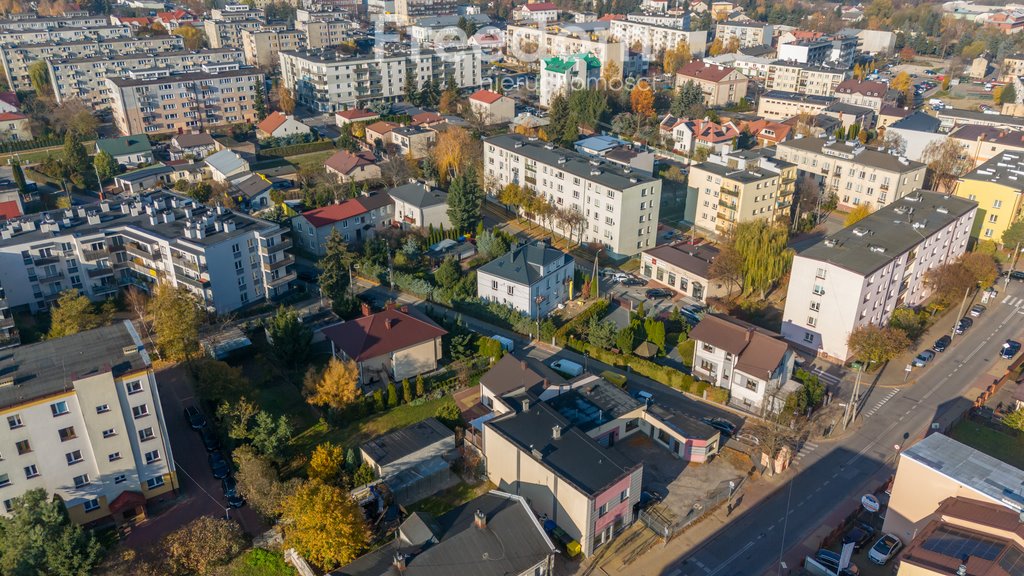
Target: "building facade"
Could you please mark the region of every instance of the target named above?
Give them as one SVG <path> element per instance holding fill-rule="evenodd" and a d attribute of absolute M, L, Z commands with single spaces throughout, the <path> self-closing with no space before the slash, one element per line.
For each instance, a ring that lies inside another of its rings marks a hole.
<path fill-rule="evenodd" d="M 691 166 L 688 181 L 688 192 L 697 196 L 694 226 L 718 236 L 728 235 L 739 223 L 757 220 L 767 220 L 788 225 L 791 221 L 797 169 L 795 164 L 774 158 L 769 149 L 731 152 L 727 150 L 709 157 L 707 161 Z"/>
<path fill-rule="evenodd" d="M 886 95 L 888 91 L 888 87 L 885 83 L 850 79 L 844 81 L 836 87 L 835 96 L 839 101 L 847 104 L 869 108 L 878 114 L 886 100 Z"/>
<path fill-rule="evenodd" d="M 701 89 L 704 95 L 705 106 L 716 107 L 738 102 L 747 96 L 748 78 L 733 68 L 719 65 L 709 64 L 699 60 L 694 60 L 687 64 L 676 74 L 676 87 L 691 81 L 697 84 Z"/>
<path fill-rule="evenodd" d="M 627 46 L 633 47 L 640 46 L 642 52 L 648 60 L 656 59 L 657 55 L 669 49 L 675 49 L 681 44 L 687 46 L 693 57 L 703 57 L 706 50 L 708 32 L 704 30 L 698 31 L 685 30 L 681 27 L 672 27 L 631 20 L 610 20 L 609 25 L 609 30 L 612 36 Z"/>
<path fill-rule="evenodd" d="M 1024 168 L 1024 154 L 1017 152 L 1003 152 L 994 157 L 961 178 L 955 191 L 956 196 L 979 203 L 972 234 L 975 239 L 995 242 L 1001 244 L 1003 234 L 1009 226 L 1019 221 L 1024 213 L 1024 182 L 1019 181 L 1019 176 Z"/>
<path fill-rule="evenodd" d="M 779 91 L 773 90 L 760 95 L 758 101 L 757 116 L 772 121 L 783 121 L 804 114 L 812 116 L 824 113 L 827 108 L 832 105 L 835 99 L 830 97 Z"/>
<path fill-rule="evenodd" d="M 542 30 L 532 27 L 509 25 L 505 31 L 506 47 L 506 57 L 528 66 L 536 66 L 544 59 L 552 56 L 563 57 L 579 54 L 592 54 L 601 66 L 619 70 L 614 78 L 622 79 L 627 57 L 627 49 L 626 45 L 610 37 L 606 30 L 596 30 L 592 33 L 571 27 L 563 29 L 554 25 Z"/>
<path fill-rule="evenodd" d="M 846 71 L 828 67 L 815 66 L 777 61 L 770 64 L 765 84 L 765 90 L 770 92 L 774 90 L 807 95 L 830 97 L 834 96 L 837 88 L 846 78 Z"/>
<path fill-rule="evenodd" d="M 707 302 L 707 298 L 726 296 L 729 290 L 719 279 L 712 279 L 709 271 L 711 263 L 720 251 L 709 244 L 694 245 L 683 243 L 659 245 L 644 251 L 641 256 L 641 265 L 640 272 L 644 277 L 669 287 L 679 294 L 689 297 L 703 304 Z"/>
<path fill-rule="evenodd" d="M 278 53 L 282 51 L 292 51 L 301 49 L 306 47 L 306 37 L 305 32 L 298 30 L 263 28 L 241 30 L 241 44 L 246 64 L 264 69 L 269 69 L 277 66 L 279 62 Z"/>
<path fill-rule="evenodd" d="M 773 36 L 773 25 L 754 21 L 724 21 L 716 23 L 716 38 L 721 40 L 724 47 L 734 38 L 739 42 L 739 48 L 746 48 L 771 45 Z"/>
<path fill-rule="evenodd" d="M 553 99 L 559 94 L 567 97 L 572 91 L 596 87 L 600 77 L 601 63 L 597 58 L 590 54 L 563 57 L 551 57 L 544 60 L 541 66 L 539 98 L 539 105 L 543 107 L 549 107 Z"/>
<path fill-rule="evenodd" d="M 533 318 L 545 317 L 569 299 L 570 284 L 573 279 L 575 265 L 573 257 L 542 242 L 538 241 L 517 247 L 479 268 L 477 272 L 477 297 L 483 300 L 503 303 Z"/>

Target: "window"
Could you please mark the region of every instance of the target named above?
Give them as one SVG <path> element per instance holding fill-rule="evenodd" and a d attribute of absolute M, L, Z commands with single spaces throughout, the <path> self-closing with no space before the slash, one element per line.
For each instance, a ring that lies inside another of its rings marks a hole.
<path fill-rule="evenodd" d="M 138 433 L 140 441 L 146 441 L 154 438 L 153 428 L 148 427 L 147 428 L 141 429 Z"/>
<path fill-rule="evenodd" d="M 497 280 L 492 280 L 492 290 L 497 290 L 498 288 L 498 284 Z"/>
<path fill-rule="evenodd" d="M 609 507 L 608 503 L 605 503 L 599 507 L 599 512 L 598 510 L 599 517 L 602 517 L 607 514 Z"/>
<path fill-rule="evenodd" d="M 816 318 L 809 316 L 807 319 L 807 325 L 813 327 L 816 325 Z"/>
<path fill-rule="evenodd" d="M 10 429 L 16 429 L 24 426 L 23 422 L 19 414 L 15 414 L 7 417 L 8 424 Z"/>
<path fill-rule="evenodd" d="M 82 474 L 84 475 L 77 476 L 73 478 L 73 483 L 76 488 L 80 488 L 90 484 L 90 480 L 88 474 Z"/>
<path fill-rule="evenodd" d="M 129 395 L 138 393 L 142 391 L 143 389 L 141 381 L 134 381 L 126 384 L 126 388 Z"/>
<path fill-rule="evenodd" d="M 96 407 L 96 411 L 98 415 L 99 414 L 105 413 L 110 411 L 108 404 L 101 404 Z"/>
<path fill-rule="evenodd" d="M 993 209 L 997 209 L 1001 208 L 1002 202 L 1001 200 L 994 200 L 993 205 Z"/>
<path fill-rule="evenodd" d="M 803 338 L 804 342 L 811 343 L 813 343 L 815 338 L 813 333 L 809 332 L 805 332 Z"/>
<path fill-rule="evenodd" d="M 620 494 L 620 500 L 618 501 L 622 502 L 626 501 L 629 497 L 629 489 L 627 486 L 627 488 L 623 490 Z"/>
<path fill-rule="evenodd" d="M 68 465 L 72 465 L 81 462 L 83 458 L 80 450 L 76 450 L 65 454 Z"/>
<path fill-rule="evenodd" d="M 706 343 L 702 343 L 702 350 L 706 352 L 714 352 L 715 348 L 711 345 L 710 344 L 705 342 Z"/>
<path fill-rule="evenodd" d="M 137 419 L 149 415 L 147 404 L 142 404 L 133 407 L 132 410 L 133 416 Z"/>
<path fill-rule="evenodd" d="M 755 380 L 747 379 L 744 384 L 747 389 L 756 393 L 758 389 L 758 381 Z"/>
<path fill-rule="evenodd" d="M 97 510 L 100 507 L 98 499 L 92 499 L 84 502 L 84 511 L 88 513 L 89 512 Z"/>
<path fill-rule="evenodd" d="M 24 455 L 24 454 L 32 452 L 32 449 L 29 440 L 23 440 L 16 443 L 16 447 L 19 455 Z"/>
<path fill-rule="evenodd" d="M 5 473 L 6 474 L 0 474 L 0 487 L 4 487 L 10 485 L 11 483 L 9 477 L 9 475 Z"/>
<path fill-rule="evenodd" d="M 53 413 L 54 417 L 59 416 L 63 416 L 69 412 L 68 407 L 68 403 L 62 400 L 59 402 L 55 402 L 52 404 L 50 404 L 50 412 Z"/>
<path fill-rule="evenodd" d="M 816 275 L 817 278 L 824 279 L 826 278 L 826 269 L 822 268 L 817 268 Z"/>
<path fill-rule="evenodd" d="M 507 287 L 507 291 L 508 295 L 513 295 L 514 290 L 514 286 L 510 285 Z"/>
<path fill-rule="evenodd" d="M 151 463 L 159 461 L 160 459 L 159 451 L 155 450 L 145 454 L 145 459 L 147 464 L 151 464 Z"/>
<path fill-rule="evenodd" d="M 119 474 L 114 477 L 114 484 L 119 484 L 125 482 L 127 479 L 126 474 Z"/>
<path fill-rule="evenodd" d="M 102 432 L 103 439 L 104 438 L 108 438 L 112 437 L 116 435 L 116 429 L 112 428 L 111 429 L 107 429 Z"/>
<path fill-rule="evenodd" d="M 996 223 L 997 221 L 998 216 L 995 214 L 990 214 L 988 220 L 989 223 Z"/>
<path fill-rule="evenodd" d="M 812 291 L 813 293 L 814 294 L 819 296 L 824 295 L 825 291 L 823 286 L 816 284 L 815 284 Z"/>
<path fill-rule="evenodd" d="M 716 370 L 716 365 L 709 361 L 702 359 L 700 365 L 701 370 L 705 372 L 713 375 Z"/>
<path fill-rule="evenodd" d="M 14 508 L 13 501 L 13 499 L 8 499 L 3 501 L 3 503 L 5 511 L 9 513 L 13 512 Z"/>
<path fill-rule="evenodd" d="M 810 302 L 810 309 L 815 312 L 820 311 L 820 302 L 819 302 L 814 301 Z"/>
<path fill-rule="evenodd" d="M 156 477 L 148 479 L 146 483 L 147 488 L 151 490 L 164 485 L 164 480 L 162 476 L 160 477 Z"/>
<path fill-rule="evenodd" d="M 24 467 L 26 479 L 30 479 L 40 475 L 36 465 L 34 464 Z"/>
<path fill-rule="evenodd" d="M 58 432 L 61 442 L 65 442 L 72 439 L 76 438 L 77 436 L 75 432 L 74 427 L 68 427 L 58 430 Z"/>

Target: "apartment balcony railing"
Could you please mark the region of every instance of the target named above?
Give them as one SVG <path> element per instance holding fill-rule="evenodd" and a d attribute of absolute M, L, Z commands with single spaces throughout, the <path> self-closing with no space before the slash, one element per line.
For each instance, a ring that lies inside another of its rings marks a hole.
<path fill-rule="evenodd" d="M 53 256 L 37 256 L 32 259 L 34 266 L 41 266 L 49 264 L 56 264 L 61 260 L 57 257 Z"/>
<path fill-rule="evenodd" d="M 106 247 L 94 250 L 82 250 L 83 259 L 87 261 L 95 261 L 103 258 L 109 256 L 110 250 Z"/>
<path fill-rule="evenodd" d="M 11 317 L 0 317 L 0 330 L 6 330 L 15 326 L 15 320 Z"/>
<path fill-rule="evenodd" d="M 58 281 L 64 278 L 64 273 L 60 271 L 57 271 L 52 273 L 38 276 L 36 280 L 40 283 L 50 283 Z"/>
<path fill-rule="evenodd" d="M 174 265 L 197 272 L 205 271 L 205 266 L 202 266 L 198 263 L 196 261 L 179 257 L 172 254 L 171 256 L 171 260 Z"/>
<path fill-rule="evenodd" d="M 94 285 L 91 287 L 93 294 L 98 295 L 106 294 L 115 292 L 119 290 L 119 287 L 115 284 L 103 284 L 99 285 Z"/>
<path fill-rule="evenodd" d="M 99 267 L 97 268 L 92 268 L 87 270 L 87 276 L 90 278 L 99 278 L 108 276 L 112 276 L 114 272 L 113 268 L 107 267 Z"/>
<path fill-rule="evenodd" d="M 176 275 L 175 277 L 177 281 L 178 281 L 198 289 L 204 289 L 210 287 L 210 283 L 209 280 L 201 279 L 196 279 L 186 275 Z"/>
<path fill-rule="evenodd" d="M 738 205 L 734 202 L 731 202 L 724 199 L 719 199 L 719 206 L 731 210 L 736 210 Z"/>
<path fill-rule="evenodd" d="M 272 247 L 261 243 L 259 246 L 262 253 L 269 254 L 281 251 L 292 247 L 292 240 L 287 238 L 277 241 Z"/>
<path fill-rule="evenodd" d="M 267 286 L 279 286 L 286 283 L 296 279 L 297 275 L 294 271 L 292 271 L 278 278 L 267 281 Z"/>
<path fill-rule="evenodd" d="M 272 263 L 264 263 L 263 268 L 265 270 L 275 270 L 291 264 L 295 264 L 295 259 L 292 255 L 288 255 Z"/>
<path fill-rule="evenodd" d="M 154 260 L 160 260 L 161 256 L 159 252 L 149 252 L 133 244 L 127 244 L 125 247 L 128 253 L 143 259 Z"/>

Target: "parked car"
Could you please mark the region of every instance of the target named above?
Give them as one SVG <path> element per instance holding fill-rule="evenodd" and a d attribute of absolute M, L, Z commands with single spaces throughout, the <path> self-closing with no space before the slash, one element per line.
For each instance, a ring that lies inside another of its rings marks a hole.
<path fill-rule="evenodd" d="M 1012 280 L 1020 281 L 1024 281 L 1024 271 L 1011 270 L 1011 271 L 1002 273 L 1003 276 L 1008 276 Z"/>
<path fill-rule="evenodd" d="M 815 560 L 833 572 L 839 574 L 840 572 L 839 567 L 841 556 L 839 553 L 826 549 L 819 549 L 815 555 Z M 851 561 L 843 572 L 856 574 L 860 572 Z"/>
<path fill-rule="evenodd" d="M 972 306 L 969 312 L 972 317 L 979 317 L 986 311 L 986 307 L 981 304 L 977 304 Z"/>
<path fill-rule="evenodd" d="M 736 430 L 736 425 L 726 419 L 714 417 L 704 417 L 700 419 L 706 424 L 718 430 L 727 436 L 732 436 Z"/>
<path fill-rule="evenodd" d="M 948 335 L 944 335 L 936 340 L 933 346 L 933 350 L 937 352 L 944 352 L 949 346 L 951 342 L 951 337 Z"/>
<path fill-rule="evenodd" d="M 647 281 L 641 278 L 633 277 L 628 277 L 620 283 L 630 287 L 635 286 L 643 286 L 647 284 Z"/>
<path fill-rule="evenodd" d="M 964 334 L 973 324 L 973 320 L 969 317 L 965 317 L 960 320 L 956 326 L 955 330 L 955 334 L 960 335 Z"/>
<path fill-rule="evenodd" d="M 206 426 L 207 422 L 205 417 L 197 407 L 193 406 L 189 406 L 184 409 L 185 417 L 193 430 L 201 430 Z"/>
<path fill-rule="evenodd" d="M 615 272 L 612 276 L 612 280 L 616 282 L 624 282 L 632 277 L 628 274 L 623 272 Z"/>
<path fill-rule="evenodd" d="M 924 367 L 935 357 L 936 353 L 933 350 L 930 349 L 922 351 L 912 362 L 912 365 L 916 367 Z"/>
<path fill-rule="evenodd" d="M 1008 359 L 1012 358 L 1020 351 L 1021 347 L 1021 343 L 1013 340 L 1008 340 L 1002 345 L 1000 353 L 1001 358 Z"/>
<path fill-rule="evenodd" d="M 902 543 L 900 539 L 894 535 L 886 533 L 874 545 L 868 553 L 869 560 L 878 565 L 885 565 L 889 560 L 895 556 L 902 547 Z"/>
<path fill-rule="evenodd" d="M 218 450 L 220 446 L 219 440 L 214 431 L 209 428 L 205 428 L 200 431 L 202 441 L 207 452 L 212 452 Z"/>
<path fill-rule="evenodd" d="M 583 373 L 584 367 L 574 362 L 564 359 L 559 359 L 550 364 L 551 368 L 561 373 L 574 377 L 578 376 Z"/>
<path fill-rule="evenodd" d="M 214 478 L 221 479 L 226 477 L 229 472 L 229 464 L 220 451 L 212 451 L 208 457 L 208 462 L 214 477 Z"/>
<path fill-rule="evenodd" d="M 673 295 L 672 291 L 667 289 L 657 288 L 653 288 L 647 290 L 645 294 L 648 299 L 656 299 L 669 298 Z"/>
<path fill-rule="evenodd" d="M 862 522 L 855 522 L 852 529 L 851 527 L 843 537 L 843 544 L 849 542 L 853 542 L 853 552 L 859 552 L 868 544 L 875 535 L 875 529 Z"/>
<path fill-rule="evenodd" d="M 228 476 L 222 479 L 222 490 L 227 501 L 229 507 L 238 508 L 245 504 L 245 500 L 237 492 L 237 484 L 234 478 L 230 476 Z"/>

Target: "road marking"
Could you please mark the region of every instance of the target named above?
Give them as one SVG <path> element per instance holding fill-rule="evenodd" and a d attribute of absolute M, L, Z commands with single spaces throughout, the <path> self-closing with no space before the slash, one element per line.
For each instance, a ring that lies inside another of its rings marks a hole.
<path fill-rule="evenodd" d="M 876 413 L 880 408 L 901 390 L 897 388 L 892 390 L 891 392 L 882 399 L 872 408 L 863 415 L 865 419 L 870 417 Z"/>
<path fill-rule="evenodd" d="M 806 455 L 812 452 L 818 448 L 818 444 L 808 441 L 803 444 L 800 449 L 794 457 L 792 463 L 794 466 L 800 463 L 801 459 Z"/>
<path fill-rule="evenodd" d="M 709 576 L 713 576 L 719 572 L 727 566 L 753 546 L 753 542 L 748 542 L 747 544 L 724 562 L 718 566 L 715 570 L 708 572 Z"/>

